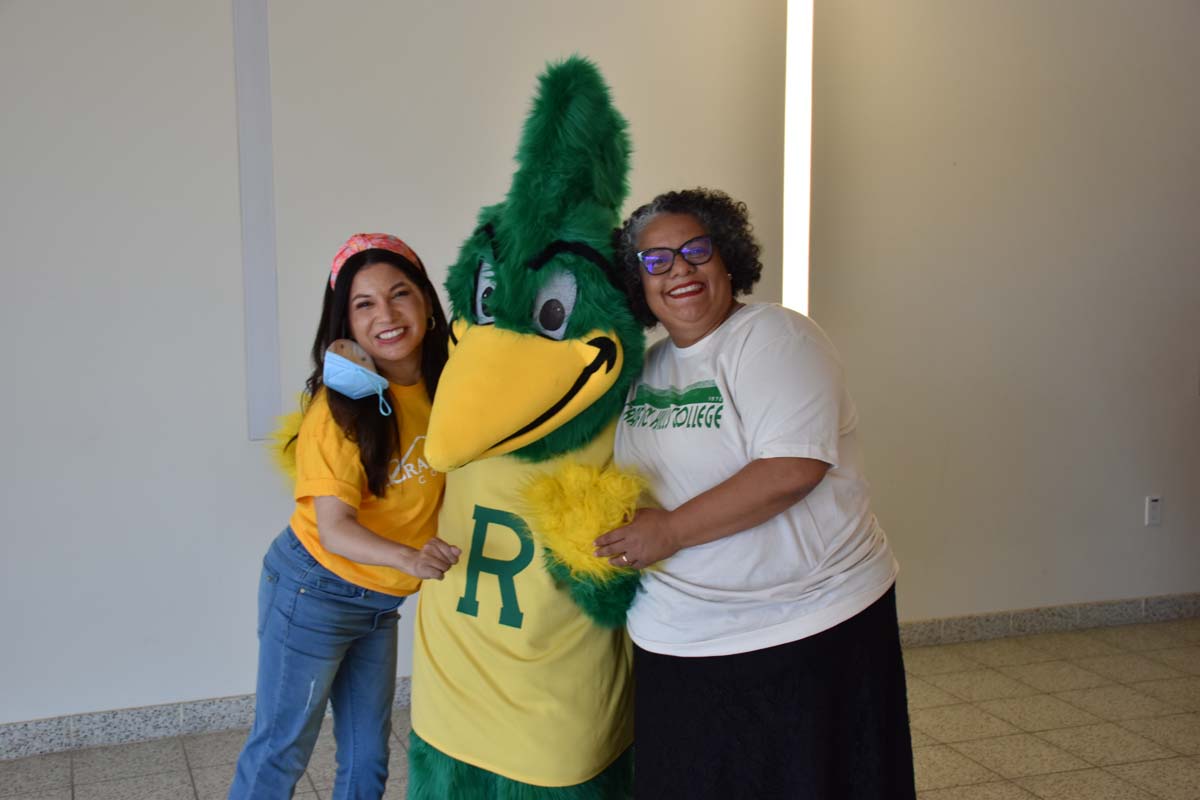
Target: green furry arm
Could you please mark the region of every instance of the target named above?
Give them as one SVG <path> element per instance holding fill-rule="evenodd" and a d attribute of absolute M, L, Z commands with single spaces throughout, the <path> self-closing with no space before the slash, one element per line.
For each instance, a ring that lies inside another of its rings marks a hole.
<path fill-rule="evenodd" d="M 635 570 L 611 566 L 607 559 L 594 556 L 594 539 L 626 523 L 638 506 L 646 484 L 640 477 L 609 466 L 601 468 L 568 461 L 555 471 L 541 476 L 524 488 L 523 497 L 533 537 L 544 548 L 546 568 L 555 579 L 566 585 L 573 600 L 590 618 L 603 627 L 618 627 L 624 624 L 626 612 L 633 600 L 640 582 L 640 573 Z"/>
<path fill-rule="evenodd" d="M 590 576 L 572 574 L 571 570 L 557 558 L 551 550 L 545 549 L 545 566 L 553 578 L 566 585 L 573 600 L 580 609 L 600 627 L 615 628 L 625 625 L 627 611 L 633 601 L 640 583 L 640 573 L 632 570 L 623 571 L 607 579 L 600 579 Z"/>

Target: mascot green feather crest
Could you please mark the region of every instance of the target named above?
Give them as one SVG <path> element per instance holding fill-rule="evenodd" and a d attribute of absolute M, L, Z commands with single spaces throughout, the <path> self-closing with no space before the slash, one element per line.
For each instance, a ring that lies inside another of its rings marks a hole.
<path fill-rule="evenodd" d="M 520 166 L 513 179 L 499 226 L 516 245 L 513 255 L 520 262 L 535 259 L 546 244 L 555 240 L 583 241 L 603 251 L 613 228 L 620 225 L 619 213 L 628 193 L 627 180 L 630 148 L 625 121 L 611 104 L 607 87 L 591 62 L 576 58 L 551 67 L 539 80 L 539 91 L 525 127 L 516 158 Z"/>

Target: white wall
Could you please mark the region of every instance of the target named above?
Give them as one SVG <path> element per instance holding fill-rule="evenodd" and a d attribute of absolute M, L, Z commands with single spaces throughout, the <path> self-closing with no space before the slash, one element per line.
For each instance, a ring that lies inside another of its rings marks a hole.
<path fill-rule="evenodd" d="M 255 586 L 259 559 L 289 512 L 288 492 L 259 445 L 247 441 L 231 4 L 228 0 L 182 3 L 11 0 L 0 4 L 0 242 L 4 268 L 0 331 L 11 353 L 0 425 L 3 542 L 0 577 L 6 612 L 0 619 L 0 722 L 247 693 L 253 690 Z M 578 51 L 598 61 L 631 125 L 635 147 L 631 202 L 642 202 L 663 189 L 702 183 L 724 187 L 754 209 L 768 264 L 780 253 L 784 3 L 663 0 L 584 5 L 535 0 L 516 4 L 347 2 L 286 1 L 270 5 L 283 386 L 299 390 L 330 257 L 348 233 L 366 229 L 391 230 L 411 240 L 440 279 L 482 205 L 501 198 L 507 187 L 519 128 L 543 62 Z M 771 272 L 758 294 L 778 299 L 779 274 Z"/>
<path fill-rule="evenodd" d="M 478 209 L 502 199 L 509 186 L 520 129 L 545 63 L 579 52 L 596 61 L 611 86 L 615 103 L 628 119 L 634 148 L 629 210 L 667 189 L 703 184 L 722 187 L 762 212 L 755 218 L 765 244 L 767 263 L 778 263 L 781 244 L 784 3 L 763 0 L 735 5 L 717 0 L 624 0 L 600 4 L 529 0 L 507 5 L 458 0 L 398 4 L 368 1 L 333 4 L 319 0 L 292 0 L 270 6 L 282 330 L 310 345 L 320 301 L 319 290 L 333 252 L 349 232 L 369 228 L 396 232 L 412 244 L 440 281 L 463 240 L 474 230 Z M 305 347 L 284 347 L 284 386 L 299 386 L 308 369 Z M 778 301 L 782 283 L 777 269 L 759 287 L 758 296 Z"/>
<path fill-rule="evenodd" d="M 0 572 L 6 611 L 0 622 L 0 722 L 245 692 L 254 659 L 251 616 L 257 553 L 287 512 L 286 493 L 259 449 L 246 438 L 236 137 L 229 4 L 29 2 L 0 5 L 0 187 L 4 280 L 0 333 L 10 352 L 0 429 L 5 456 L 1 468 L 4 549 Z"/>
<path fill-rule="evenodd" d="M 1200 92 L 1200 5 L 1192 0 L 1043 0 L 886 2 L 825 0 L 816 6 L 811 314 L 828 330 L 844 356 L 860 409 L 876 507 L 902 561 L 900 615 L 910 619 L 1200 590 Z M 1147 493 L 1164 496 L 1163 525 L 1143 528 L 1142 504 Z"/>

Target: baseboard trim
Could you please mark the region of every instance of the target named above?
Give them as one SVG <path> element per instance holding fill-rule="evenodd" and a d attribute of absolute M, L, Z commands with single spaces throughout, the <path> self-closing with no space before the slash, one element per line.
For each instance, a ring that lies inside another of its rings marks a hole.
<path fill-rule="evenodd" d="M 253 718 L 254 694 L 144 707 L 107 711 L 4 724 L 0 724 L 0 761 L 76 749 L 114 745 L 184 735 L 192 735 L 249 727 Z M 906 646 L 937 645 L 1043 633 L 1069 631 L 1200 617 L 1200 592 L 1101 602 L 1017 610 L 904 622 L 900 623 L 901 639 Z M 408 676 L 398 677 L 394 708 L 410 707 L 410 684 Z"/>
<path fill-rule="evenodd" d="M 900 626 L 902 643 L 907 646 L 929 646 L 1044 633 L 1074 631 L 1095 628 L 1169 621 L 1200 616 L 1200 593 L 1189 593 L 1120 600 L 1007 611 L 903 622 Z"/>
<path fill-rule="evenodd" d="M 249 727 L 253 720 L 255 695 L 250 694 L 220 698 L 72 715 L 0 725 L 0 761 L 71 750 L 130 743 L 184 735 L 194 735 Z M 406 709 L 410 706 L 410 680 L 408 676 L 398 676 L 393 708 Z"/>

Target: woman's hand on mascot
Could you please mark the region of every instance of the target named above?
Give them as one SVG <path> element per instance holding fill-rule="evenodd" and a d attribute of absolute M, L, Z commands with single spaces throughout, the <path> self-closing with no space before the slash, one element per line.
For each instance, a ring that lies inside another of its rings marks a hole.
<path fill-rule="evenodd" d="M 444 577 L 444 573 L 457 563 L 461 552 L 460 548 L 453 546 L 438 538 L 434 537 L 430 540 L 419 550 L 412 550 L 410 568 L 403 570 L 416 577 L 423 579 L 432 579 L 439 580 Z"/>
<path fill-rule="evenodd" d="M 672 555 L 681 548 L 672 530 L 670 512 L 653 508 L 642 508 L 637 510 L 632 521 L 597 538 L 594 543 L 596 556 L 608 559 L 610 564 L 617 567 L 640 569 L 647 567 Z"/>

